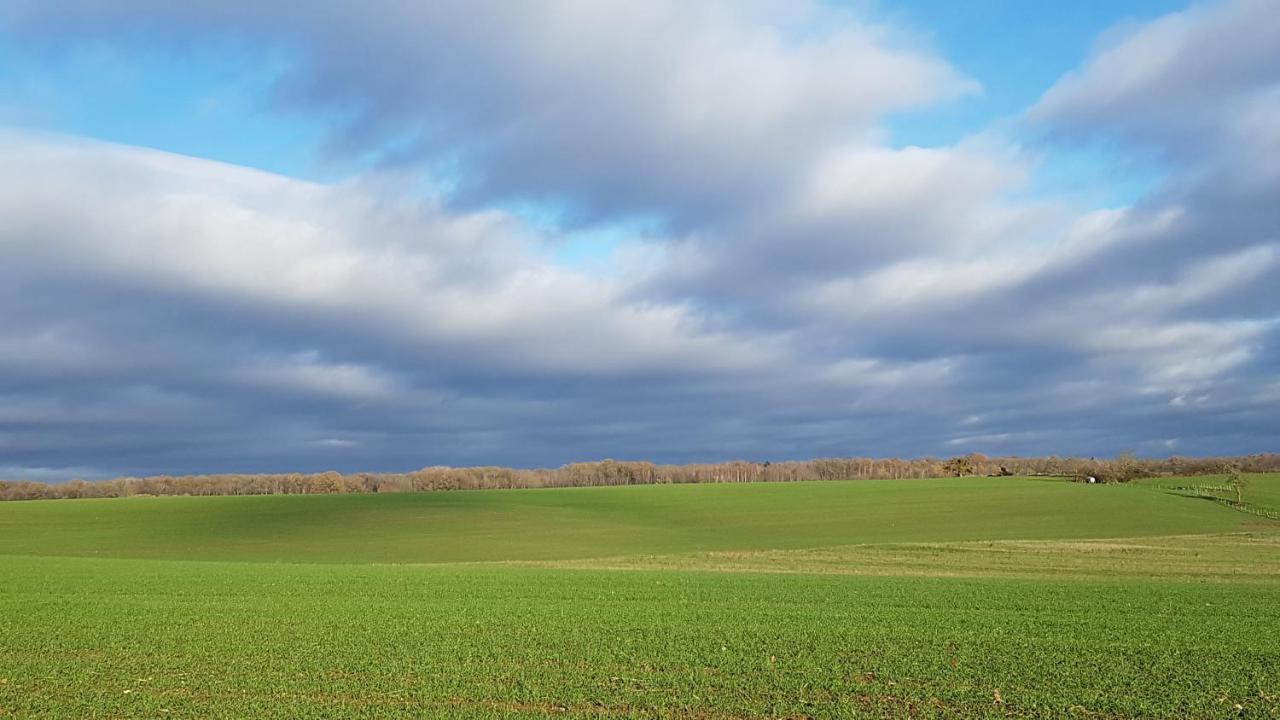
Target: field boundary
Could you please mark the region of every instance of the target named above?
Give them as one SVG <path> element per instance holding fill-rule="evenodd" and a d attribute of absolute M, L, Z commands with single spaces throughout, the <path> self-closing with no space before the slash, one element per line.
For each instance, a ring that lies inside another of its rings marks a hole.
<path fill-rule="evenodd" d="M 1194 493 L 1190 495 L 1183 494 L 1182 496 L 1206 499 L 1236 510 L 1273 520 L 1280 520 L 1280 511 L 1248 502 L 1236 500 L 1216 494 L 1218 492 L 1232 492 L 1232 488 L 1225 486 L 1176 486 L 1169 489 L 1185 493 Z"/>

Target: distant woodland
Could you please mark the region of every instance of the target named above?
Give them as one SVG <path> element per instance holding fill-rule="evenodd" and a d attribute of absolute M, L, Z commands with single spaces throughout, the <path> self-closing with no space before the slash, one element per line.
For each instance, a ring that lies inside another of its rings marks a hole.
<path fill-rule="evenodd" d="M 177 476 L 125 477 L 107 480 L 48 483 L 20 480 L 0 481 L 0 500 L 12 500 L 187 495 L 241 495 L 407 492 L 477 489 L 495 489 L 697 483 L 782 482 L 816 480 L 900 479 L 984 475 L 1055 476 L 1120 483 L 1140 477 L 1167 475 L 1201 475 L 1240 472 L 1280 472 L 1280 454 L 1270 453 L 1233 457 L 1142 459 L 1125 454 L 1111 459 L 1043 457 L 989 457 L 976 453 L 944 459 L 931 458 L 911 459 L 834 458 L 771 463 L 738 461 L 706 464 L 660 465 L 648 462 L 607 460 L 569 464 L 553 469 L 518 469 L 499 467 L 430 467 L 404 473 L 224 474 Z"/>

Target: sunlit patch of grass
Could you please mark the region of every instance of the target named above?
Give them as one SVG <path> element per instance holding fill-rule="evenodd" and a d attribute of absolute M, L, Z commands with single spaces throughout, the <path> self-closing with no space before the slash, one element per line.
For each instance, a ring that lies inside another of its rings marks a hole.
<path fill-rule="evenodd" d="M 549 567 L 609 569 L 650 569 L 948 577 L 1075 578 L 1103 579 L 1110 577 L 1188 579 L 1207 581 L 1271 580 L 1280 577 L 1280 525 L 1274 531 L 1096 540 L 1030 540 L 939 543 L 870 544 L 793 550 L 728 551 L 667 555 L 642 555 L 539 563 Z"/>

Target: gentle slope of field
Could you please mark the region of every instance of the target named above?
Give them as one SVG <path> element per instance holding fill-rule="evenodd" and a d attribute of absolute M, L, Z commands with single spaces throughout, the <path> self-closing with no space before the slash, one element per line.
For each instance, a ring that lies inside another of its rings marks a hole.
<path fill-rule="evenodd" d="M 793 549 L 865 543 L 1094 538 L 1235 531 L 1251 520 L 1227 508 L 1133 486 L 1092 486 L 1058 481 L 998 478 L 662 486 L 422 493 L 418 494 L 131 498 L 116 500 L 72 500 L 0 504 L 0 553 L 47 555 L 286 562 L 399 563 L 558 559 L 739 549 Z"/>
<path fill-rule="evenodd" d="M 548 717 L 720 719 L 902 717 L 1280 717 L 1280 524 L 1152 487 L 1095 487 L 1016 478 L 777 485 L 653 487 L 382 496 L 175 498 L 8 503 L 0 510 L 0 718 L 544 718 Z M 1251 502 L 1280 488 L 1280 477 L 1254 478 Z"/>

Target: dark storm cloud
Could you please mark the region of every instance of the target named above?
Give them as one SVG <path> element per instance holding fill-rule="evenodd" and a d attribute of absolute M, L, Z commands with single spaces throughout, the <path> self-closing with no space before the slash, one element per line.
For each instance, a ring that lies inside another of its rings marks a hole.
<path fill-rule="evenodd" d="M 1280 175 L 1265 159 L 1280 150 L 1277 25 L 1261 1 L 1204 5 L 1110 38 L 1080 69 L 1049 90 L 1025 121 L 1056 144 L 1109 142 L 1116 153 L 1157 154 L 1166 176 L 1133 207 L 1090 211 L 1052 199 L 1013 199 L 1034 168 L 1012 142 L 994 134 L 939 148 L 888 148 L 877 142 L 876 126 L 889 112 L 970 92 L 975 85 L 899 34 L 827 8 L 789 3 L 506 6 L 502 15 L 472 4 L 131 3 L 18 3 L 7 12 L 25 39 L 49 44 L 162 30 L 192 43 L 215 37 L 292 53 L 276 99 L 293 111 L 338 113 L 330 149 L 353 163 L 370 156 L 402 164 L 336 186 L 319 185 L 161 153 L 16 132 L 0 144 L 0 428 L 0 471 L 34 473 L 403 468 L 435 463 L 549 464 L 606 456 L 665 460 L 986 452 L 1107 454 L 1126 449 L 1155 454 L 1272 450 L 1280 436 L 1280 303 L 1272 279 L 1280 265 Z M 649 214 L 667 221 L 642 242 L 626 242 L 596 269 L 550 262 L 544 235 L 497 206 L 509 199 L 554 201 L 582 222 L 609 223 Z M 407 175 L 422 165 L 456 174 L 457 188 L 420 193 Z"/>

